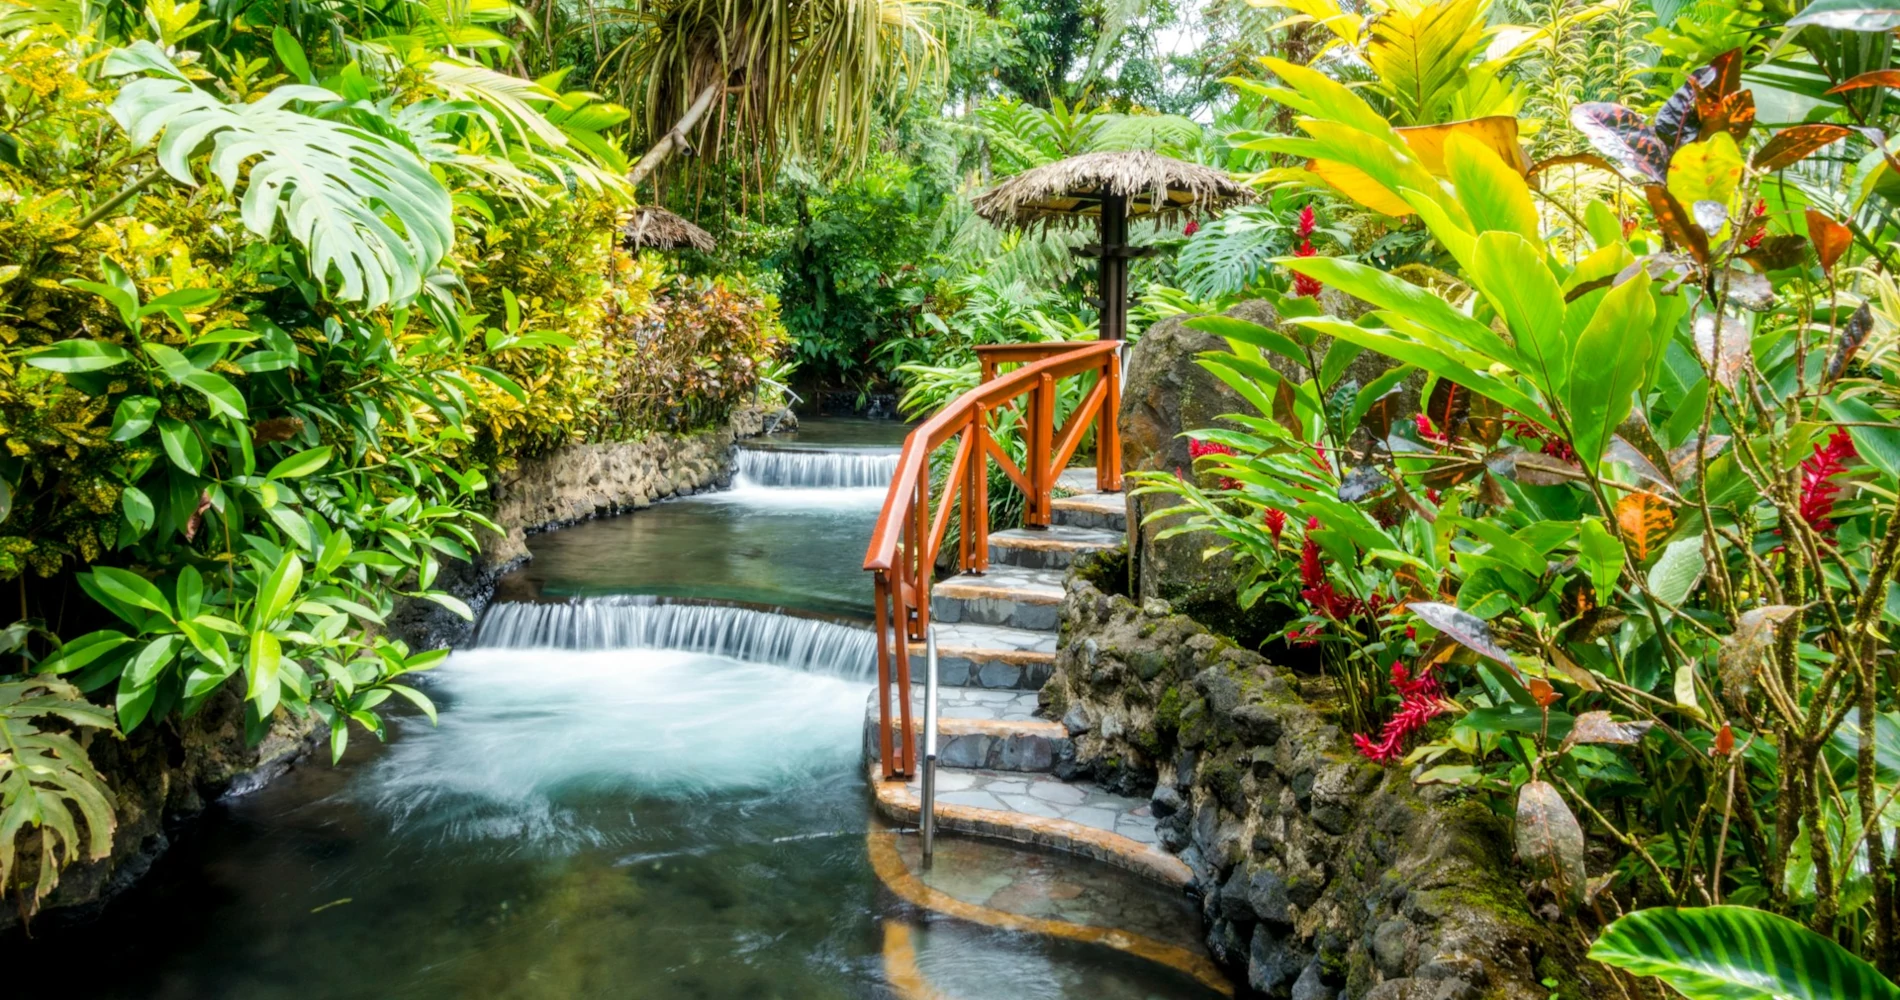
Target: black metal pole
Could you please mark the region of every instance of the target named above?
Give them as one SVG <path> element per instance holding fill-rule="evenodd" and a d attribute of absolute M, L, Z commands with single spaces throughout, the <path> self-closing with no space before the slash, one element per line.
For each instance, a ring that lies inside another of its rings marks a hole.
<path fill-rule="evenodd" d="M 1101 255 L 1098 267 L 1098 280 L 1101 302 L 1099 340 L 1122 340 L 1126 334 L 1128 257 L 1127 250 L 1127 200 L 1125 196 L 1105 193 L 1101 201 L 1100 230 Z"/>

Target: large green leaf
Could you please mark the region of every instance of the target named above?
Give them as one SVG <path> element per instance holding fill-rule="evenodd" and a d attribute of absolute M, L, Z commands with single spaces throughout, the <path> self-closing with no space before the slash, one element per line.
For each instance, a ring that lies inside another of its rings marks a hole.
<path fill-rule="evenodd" d="M 1657 977 L 1691 1000 L 1900 1000 L 1900 990 L 1871 966 L 1833 942 L 1786 918 L 1749 907 L 1717 906 L 1691 909 L 1655 908 L 1630 913 L 1606 928 L 1589 952 L 1589 958 L 1641 975 Z"/>
<path fill-rule="evenodd" d="M 1568 396 L 1575 450 L 1580 460 L 1594 464 L 1599 462 L 1614 430 L 1630 415 L 1636 392 L 1642 388 L 1650 367 L 1651 330 L 1656 316 L 1647 275 L 1642 272 L 1609 291 L 1578 339 L 1570 366 L 1571 378 Z"/>
<path fill-rule="evenodd" d="M 131 360 L 133 356 L 123 348 L 113 343 L 83 339 L 70 339 L 26 352 L 22 357 L 29 365 L 62 373 L 80 373 L 104 370 Z"/>
<path fill-rule="evenodd" d="M 1479 236 L 1475 243 L 1472 278 L 1507 322 L 1528 367 L 1527 372 L 1548 398 L 1562 398 L 1571 362 L 1569 346 L 1564 336 L 1565 305 L 1562 290 L 1544 262 L 1543 255 L 1531 241 L 1513 232 L 1489 231 Z"/>
<path fill-rule="evenodd" d="M 157 150 L 160 166 L 179 183 L 197 184 L 190 158 L 210 142 L 210 172 L 234 196 L 242 187 L 241 218 L 248 229 L 268 238 L 281 214 L 292 236 L 307 248 L 312 274 L 327 287 L 335 280 L 337 297 L 373 306 L 410 301 L 422 290 L 424 277 L 436 268 L 454 240 L 450 194 L 408 148 L 364 130 L 287 109 L 292 102 L 326 103 L 341 100 L 328 90 L 302 85 L 279 86 L 254 104 L 227 104 L 194 85 L 156 45 L 144 40 L 109 54 L 103 68 L 108 76 L 144 75 L 122 86 L 110 112 L 139 146 L 164 133 Z"/>

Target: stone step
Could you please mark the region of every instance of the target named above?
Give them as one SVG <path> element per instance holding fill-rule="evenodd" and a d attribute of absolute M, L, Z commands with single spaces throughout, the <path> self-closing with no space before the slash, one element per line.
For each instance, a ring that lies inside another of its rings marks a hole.
<path fill-rule="evenodd" d="M 1121 545 L 1125 538 L 1123 532 L 1100 529 L 1063 526 L 1053 526 L 1040 530 L 1021 528 L 995 532 L 988 537 L 991 566 L 1004 565 L 1035 569 L 1068 569 L 1079 558 L 1087 554 L 1109 550 Z"/>
<path fill-rule="evenodd" d="M 935 621 L 946 623 L 970 623 L 1048 632 L 1057 631 L 1059 608 L 1064 592 L 1064 571 L 993 564 L 988 572 L 981 575 L 965 573 L 935 584 L 931 591 L 931 612 Z"/>
<path fill-rule="evenodd" d="M 873 870 L 886 888 L 918 910 L 954 919 L 895 923 L 887 920 L 885 957 L 888 982 L 923 985 L 916 991 L 894 990 L 898 996 L 959 998 L 1042 996 L 1049 983 L 1052 938 L 1113 949 L 1140 961 L 1141 986 L 1130 983 L 1105 995 L 1164 996 L 1181 1000 L 1206 1000 L 1234 994 L 1233 985 L 1212 962 L 1202 941 L 1202 921 L 1196 903 L 1185 894 L 1107 866 L 984 838 L 949 836 L 937 838 L 932 863 L 922 862 L 921 838 L 912 832 L 873 828 L 867 835 L 867 851 Z M 1090 963 L 1092 973 L 1120 986 L 1119 969 L 1134 971 L 1133 963 L 1104 966 L 1094 951 L 1061 952 L 1072 961 Z M 1015 967 L 1036 978 L 1027 984 L 978 979 Z M 1007 961 L 1017 949 L 1036 952 L 1035 961 L 1021 965 Z M 948 947 L 950 952 L 930 961 L 929 952 Z M 949 980 L 951 987 L 932 979 L 925 969 Z"/>
<path fill-rule="evenodd" d="M 1034 631 L 966 622 L 939 622 L 934 622 L 939 652 L 939 680 L 941 685 L 995 689 L 1039 690 L 1052 674 L 1058 637 L 1054 632 Z M 913 677 L 921 680 L 925 667 L 925 652 L 922 644 L 914 644 L 911 657 Z"/>
<path fill-rule="evenodd" d="M 1121 493 L 1088 492 L 1051 498 L 1052 523 L 1061 526 L 1107 530 L 1125 535 L 1127 526 L 1126 494 Z"/>
<path fill-rule="evenodd" d="M 1092 858 L 1172 886 L 1186 887 L 1193 876 L 1185 863 L 1160 847 L 1150 801 L 1117 795 L 1088 782 L 1065 782 L 1049 774 L 939 767 L 937 774 L 936 820 L 940 830 L 1034 845 Z M 875 756 L 867 763 L 879 813 L 895 822 L 912 826 L 918 821 L 921 798 L 920 779 L 882 781 Z"/>
<path fill-rule="evenodd" d="M 1095 468 L 1091 466 L 1070 466 L 1058 475 L 1056 485 L 1061 489 L 1075 493 L 1084 493 L 1097 491 L 1098 481 Z"/>
<path fill-rule="evenodd" d="M 1037 694 L 1030 692 L 946 686 L 939 691 L 939 724 L 938 757 L 941 766 L 1019 772 L 1049 772 L 1074 752 L 1065 726 L 1036 716 Z M 920 761 L 924 753 L 924 685 L 913 686 L 913 714 L 916 721 L 915 754 Z M 867 753 L 875 755 L 878 712 L 875 690 L 867 701 L 865 732 Z"/>

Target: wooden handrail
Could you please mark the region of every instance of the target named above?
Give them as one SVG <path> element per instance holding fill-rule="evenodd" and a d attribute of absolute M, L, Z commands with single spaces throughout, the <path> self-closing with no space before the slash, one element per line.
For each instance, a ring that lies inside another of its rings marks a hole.
<path fill-rule="evenodd" d="M 1107 492 L 1121 489 L 1119 430 L 1121 343 L 1116 340 L 985 346 L 978 349 L 983 381 L 908 434 L 867 551 L 864 567 L 873 574 L 880 706 L 880 754 L 887 779 L 914 773 L 914 725 L 911 717 L 909 644 L 923 639 L 930 620 L 930 593 L 938 557 L 947 537 L 952 509 L 960 511 L 957 562 L 961 571 L 979 573 L 988 570 L 989 466 L 993 460 L 1026 493 L 1025 524 L 1034 529 L 1048 526 L 1055 482 L 1091 427 L 1096 431 L 1096 489 Z M 993 437 L 992 418 L 1017 407 L 1026 423 L 1027 454 L 1020 467 Z M 1063 378 L 1093 376 L 1094 382 L 1060 428 L 1056 425 L 1057 385 Z M 932 502 L 929 456 L 953 438 L 959 439 L 939 498 Z M 1023 367 L 998 377 L 996 366 L 1014 363 Z M 893 683 L 899 693 L 896 713 L 891 706 Z"/>
<path fill-rule="evenodd" d="M 1088 346 L 1100 341 L 1051 341 L 1045 342 L 982 345 L 974 348 L 980 364 L 980 382 L 986 383 L 995 379 L 999 365 L 1036 362 L 1050 356 Z"/>

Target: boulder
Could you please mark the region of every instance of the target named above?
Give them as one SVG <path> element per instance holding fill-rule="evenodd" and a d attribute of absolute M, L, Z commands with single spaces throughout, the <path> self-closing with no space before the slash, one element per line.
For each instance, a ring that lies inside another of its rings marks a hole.
<path fill-rule="evenodd" d="M 1227 349 L 1223 338 L 1187 327 L 1188 316 L 1171 317 L 1150 327 L 1128 353 L 1120 415 L 1124 472 L 1165 471 L 1187 476 L 1193 473 L 1187 431 L 1224 426 L 1218 419 L 1225 414 L 1250 412 L 1250 406 L 1240 395 L 1197 362 L 1198 354 Z M 1250 637 L 1260 629 L 1249 625 L 1235 599 L 1237 578 L 1233 560 L 1225 554 L 1203 559 L 1211 539 L 1198 533 L 1157 540 L 1162 525 L 1142 525 L 1148 516 L 1177 502 L 1163 496 L 1130 497 L 1129 505 L 1131 590 L 1141 598 L 1162 598 L 1223 632 Z M 1262 300 L 1238 304 L 1225 314 L 1271 327 L 1279 321 L 1271 305 Z"/>

